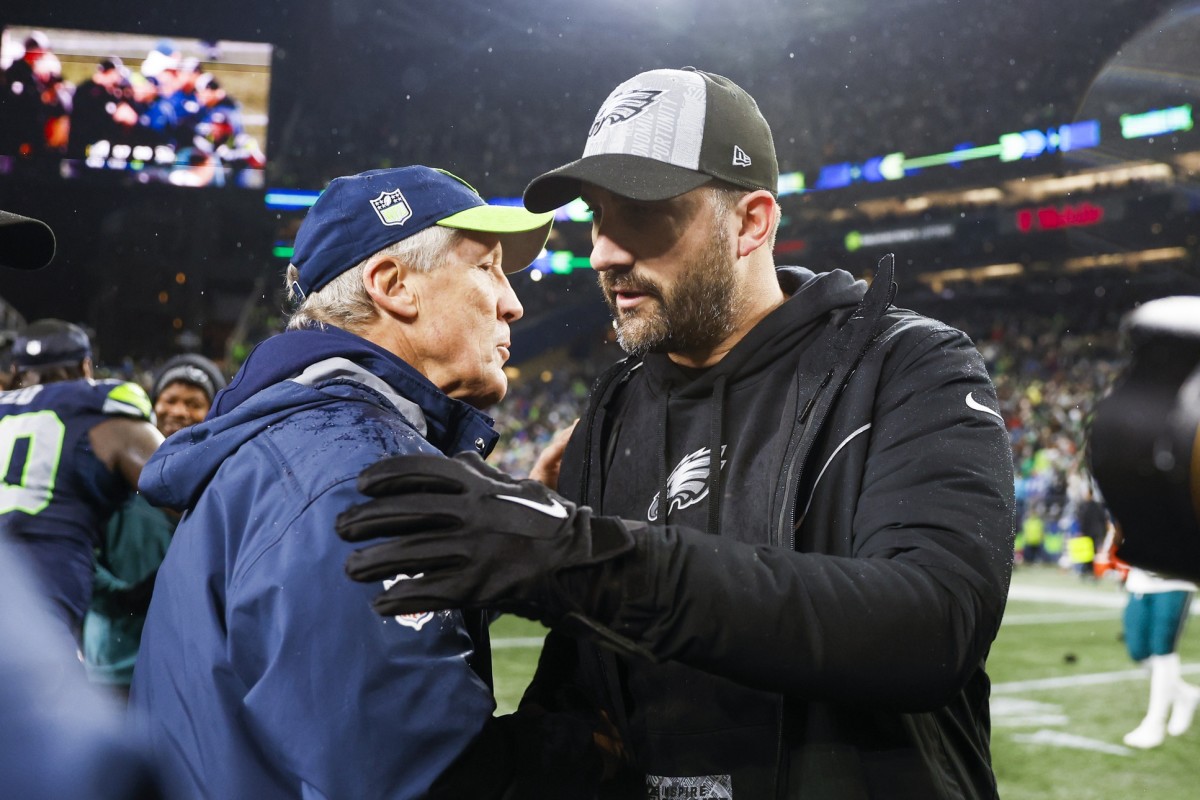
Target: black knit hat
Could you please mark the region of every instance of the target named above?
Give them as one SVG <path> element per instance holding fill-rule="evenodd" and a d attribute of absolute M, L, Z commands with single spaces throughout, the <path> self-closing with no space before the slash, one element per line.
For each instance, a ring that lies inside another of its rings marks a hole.
<path fill-rule="evenodd" d="M 226 381 L 219 367 L 213 362 L 203 356 L 192 354 L 182 354 L 170 358 L 159 371 L 155 379 L 150 395 L 152 400 L 156 400 L 163 390 L 173 382 L 184 382 L 194 386 L 205 392 L 211 405 L 216 393 L 225 387 Z"/>
<path fill-rule="evenodd" d="M 660 69 L 641 73 L 618 86 L 605 101 L 590 128 L 582 158 L 535 178 L 524 191 L 524 203 L 532 211 L 550 211 L 580 196 L 580 182 L 590 183 L 624 197 L 645 201 L 663 200 L 683 194 L 716 179 L 749 190 L 778 191 L 778 165 L 771 130 L 752 97 L 728 78 L 690 68 Z"/>

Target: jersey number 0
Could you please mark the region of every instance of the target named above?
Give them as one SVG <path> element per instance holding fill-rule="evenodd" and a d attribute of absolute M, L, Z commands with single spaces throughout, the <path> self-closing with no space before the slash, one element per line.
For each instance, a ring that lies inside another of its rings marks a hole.
<path fill-rule="evenodd" d="M 0 515 L 18 510 L 33 515 L 46 508 L 52 499 L 65 436 L 66 427 L 54 411 L 42 410 L 0 418 Z"/>

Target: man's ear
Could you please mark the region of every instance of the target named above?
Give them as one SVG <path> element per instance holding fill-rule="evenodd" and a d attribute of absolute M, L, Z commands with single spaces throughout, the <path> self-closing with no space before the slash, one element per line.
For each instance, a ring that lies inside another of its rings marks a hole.
<path fill-rule="evenodd" d="M 363 270 L 363 280 L 365 289 L 377 306 L 398 318 L 411 321 L 416 318 L 419 307 L 416 282 L 414 278 L 417 273 L 407 266 L 391 258 L 384 257 L 371 263 Z"/>
<path fill-rule="evenodd" d="M 738 258 L 743 257 L 757 250 L 764 245 L 769 246 L 772 232 L 778 212 L 778 204 L 773 195 L 765 190 L 757 190 L 744 195 L 738 203 L 738 212 L 740 223 L 738 234 Z"/>

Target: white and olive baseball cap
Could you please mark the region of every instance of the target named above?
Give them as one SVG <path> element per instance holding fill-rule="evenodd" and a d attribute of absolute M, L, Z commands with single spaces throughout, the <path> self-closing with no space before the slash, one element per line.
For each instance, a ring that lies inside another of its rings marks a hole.
<path fill-rule="evenodd" d="M 763 189 L 777 194 L 778 166 L 771 130 L 753 98 L 728 78 L 689 67 L 682 69 L 661 69 L 644 72 L 622 83 L 608 96 L 591 124 L 582 158 L 536 177 L 524 191 L 524 206 L 534 212 L 550 211 L 578 197 L 583 181 L 625 197 L 643 201 L 663 200 L 682 194 L 716 179 L 749 190 Z"/>

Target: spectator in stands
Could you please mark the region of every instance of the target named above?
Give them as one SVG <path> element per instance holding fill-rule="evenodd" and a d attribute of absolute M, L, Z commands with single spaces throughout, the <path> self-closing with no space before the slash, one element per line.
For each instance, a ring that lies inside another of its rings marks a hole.
<path fill-rule="evenodd" d="M 76 87 L 70 121 L 70 130 L 67 154 L 70 158 L 82 159 L 87 156 L 89 146 L 102 140 L 111 142 L 116 135 L 117 129 L 113 115 L 128 84 L 128 72 L 119 58 L 111 56 L 100 60 L 90 78 L 82 82 Z"/>
<path fill-rule="evenodd" d="M 0 99 L 0 106 L 3 110 L 4 123 L 0 127 L 0 153 L 8 155 L 32 155 L 38 148 L 41 137 L 39 114 L 41 86 L 35 75 L 35 66 L 38 60 L 49 47 L 48 40 L 42 31 L 33 31 L 24 41 L 22 55 L 6 68 Z"/>
<path fill-rule="evenodd" d="M 10 330 L 0 330 L 0 392 L 10 389 L 13 376 L 12 371 L 12 347 L 15 341 L 16 331 Z"/>

